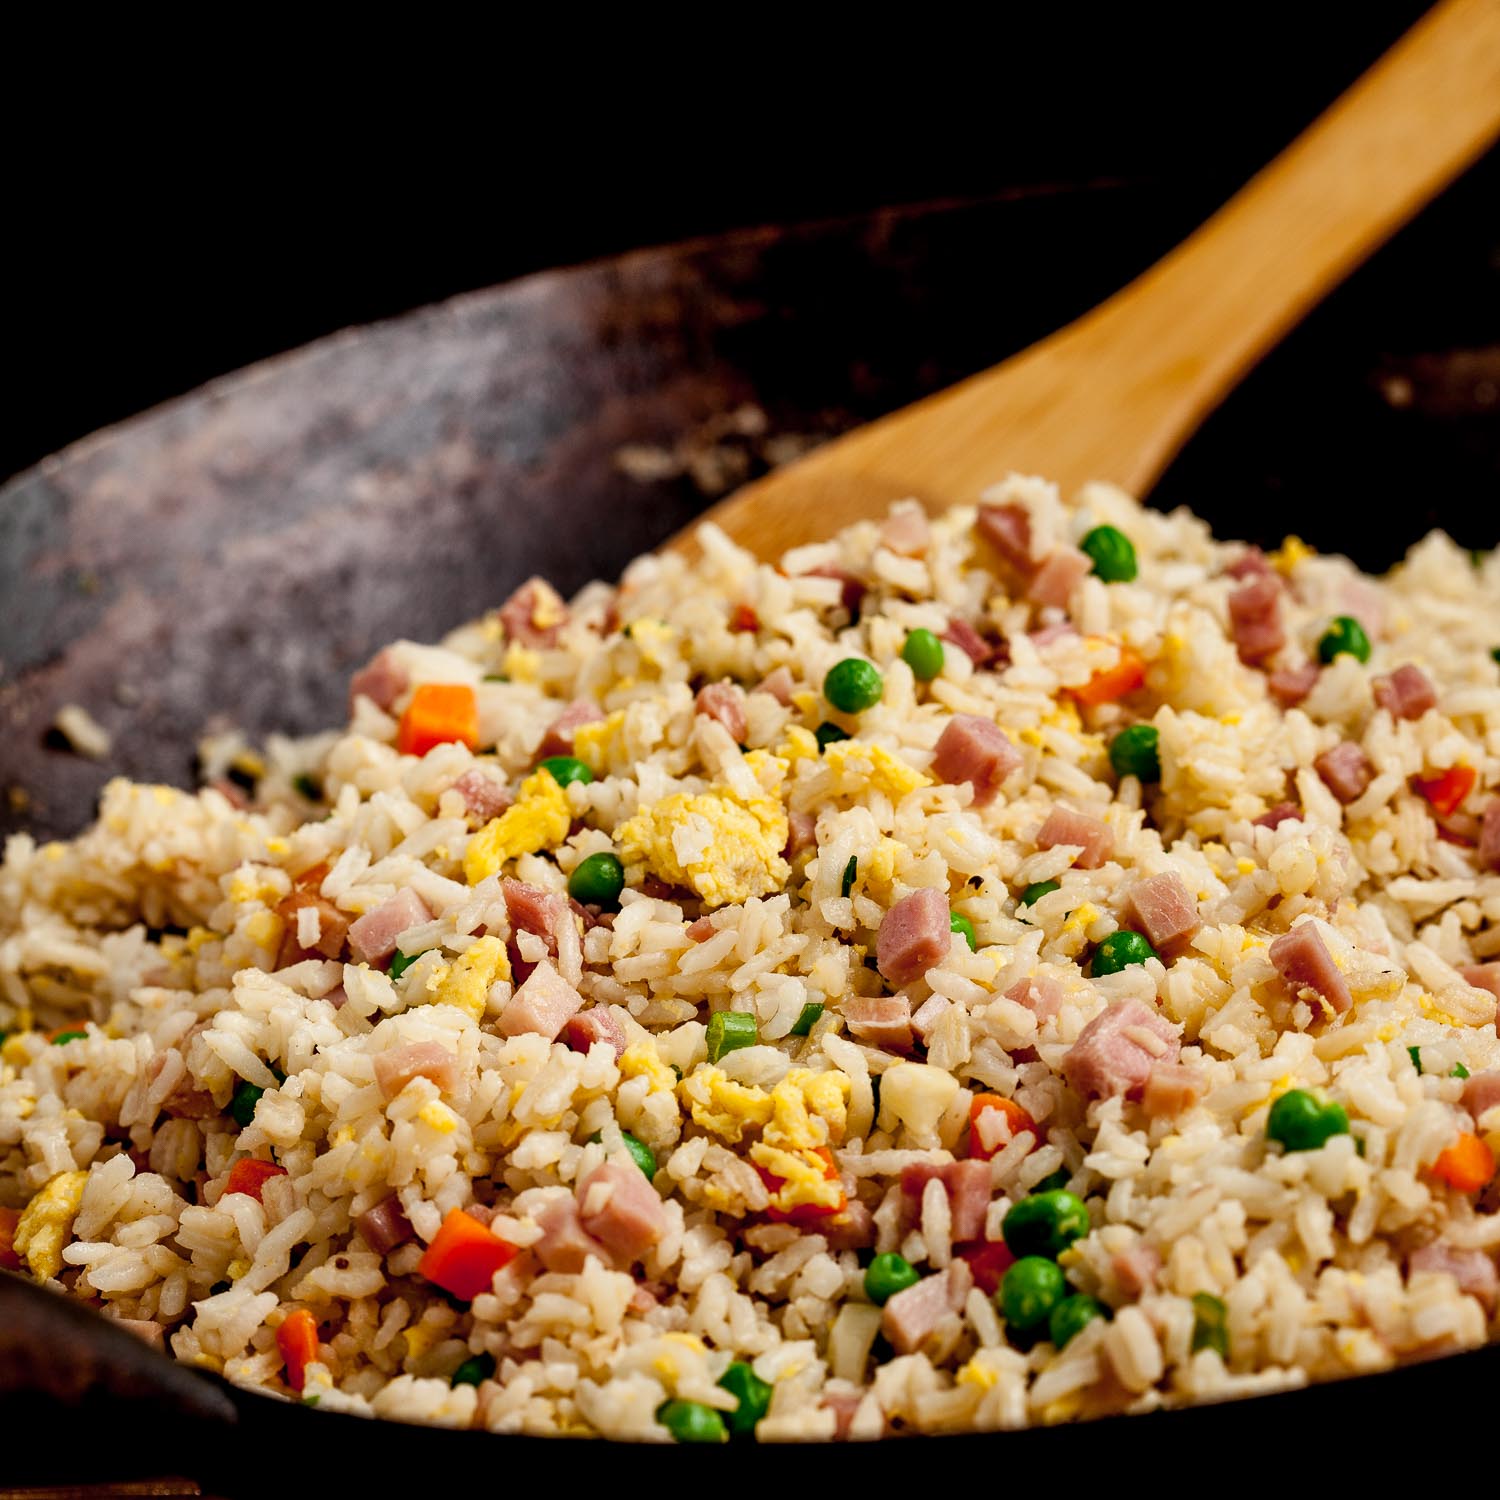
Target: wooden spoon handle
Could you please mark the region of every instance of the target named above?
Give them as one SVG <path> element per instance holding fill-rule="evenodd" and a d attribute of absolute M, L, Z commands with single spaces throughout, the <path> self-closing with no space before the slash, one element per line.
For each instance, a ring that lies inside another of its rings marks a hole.
<path fill-rule="evenodd" d="M 934 511 L 974 499 L 985 485 L 1012 471 L 1046 474 L 1068 490 L 1090 479 L 1112 480 L 1139 494 L 1147 490 L 1197 425 L 1252 365 L 1324 294 L 1500 135 L 1500 0 L 1444 0 L 1294 143 L 1188 240 L 1109 301 L 1058 333 L 996 367 L 823 446 L 806 458 L 747 486 L 706 513 L 733 537 L 768 559 L 913 495 Z"/>

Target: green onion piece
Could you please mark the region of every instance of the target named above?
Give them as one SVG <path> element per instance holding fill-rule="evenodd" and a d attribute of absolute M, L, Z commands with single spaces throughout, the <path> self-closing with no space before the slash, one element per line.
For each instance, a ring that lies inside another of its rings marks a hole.
<path fill-rule="evenodd" d="M 1423 1070 L 1420 1055 L 1420 1048 L 1417 1046 L 1408 1046 L 1406 1049 L 1414 1067 L 1419 1075 Z"/>
<path fill-rule="evenodd" d="M 975 931 L 972 923 L 968 917 L 959 913 L 950 913 L 950 931 L 962 935 L 971 951 L 977 951 L 977 940 Z"/>
<path fill-rule="evenodd" d="M 813 735 L 818 743 L 820 755 L 830 744 L 851 738 L 848 732 L 832 722 L 824 722 L 818 726 Z"/>
<path fill-rule="evenodd" d="M 722 1011 L 711 1015 L 707 1028 L 707 1043 L 709 1062 L 716 1063 L 728 1052 L 756 1045 L 758 1041 L 758 1028 L 756 1018 L 751 1014 L 744 1012 Z"/>
<path fill-rule="evenodd" d="M 52 1045 L 64 1045 L 74 1040 L 87 1038 L 87 1031 L 79 1028 L 60 1033 L 52 1039 Z"/>
<path fill-rule="evenodd" d="M 851 856 L 844 870 L 841 883 L 841 897 L 848 898 L 855 882 L 858 870 L 857 856 Z"/>
<path fill-rule="evenodd" d="M 1191 1298 L 1194 1311 L 1194 1322 L 1190 1349 L 1195 1353 L 1205 1349 L 1214 1349 L 1224 1360 L 1229 1358 L 1230 1342 L 1227 1321 L 1227 1307 L 1221 1299 L 1208 1293 L 1197 1293 Z"/>
<path fill-rule="evenodd" d="M 1461 1061 L 1455 1064 L 1450 1076 L 1462 1079 L 1467 1079 L 1471 1076 L 1470 1072 Z"/>
<path fill-rule="evenodd" d="M 487 1352 L 472 1357 L 462 1362 L 453 1373 L 450 1379 L 451 1386 L 466 1385 L 478 1386 L 482 1381 L 493 1375 L 495 1368 L 494 1358 Z"/>
<path fill-rule="evenodd" d="M 317 801 L 322 798 L 322 789 L 320 784 L 311 776 L 305 773 L 300 773 L 292 778 L 292 785 L 295 791 L 306 800 Z"/>
<path fill-rule="evenodd" d="M 419 955 L 409 956 L 395 949 L 390 960 L 387 972 L 389 978 L 393 980 L 398 979 L 416 960 Z"/>
<path fill-rule="evenodd" d="M 804 1037 L 809 1035 L 811 1030 L 823 1013 L 825 1008 L 823 1004 L 818 1002 L 811 1002 L 804 1005 L 791 1031 L 791 1035 Z"/>

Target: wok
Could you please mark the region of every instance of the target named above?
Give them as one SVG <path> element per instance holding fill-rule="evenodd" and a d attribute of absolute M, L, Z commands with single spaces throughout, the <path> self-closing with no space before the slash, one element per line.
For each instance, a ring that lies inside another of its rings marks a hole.
<path fill-rule="evenodd" d="M 340 719 L 347 673 L 389 637 L 433 638 L 541 571 L 567 591 L 671 534 L 722 491 L 789 453 L 989 365 L 1094 303 L 1178 240 L 1227 188 L 1135 181 L 893 210 L 839 223 L 748 232 L 540 275 L 328 340 L 225 379 L 64 451 L 0 491 L 0 830 L 60 836 L 83 826 L 107 774 L 191 784 L 194 739 L 217 716 L 257 733 L 320 729 Z M 1286 532 L 1383 568 L 1433 524 L 1475 548 L 1500 542 L 1500 157 L 1493 152 L 1306 321 L 1191 441 L 1151 499 L 1192 506 L 1221 532 L 1275 545 Z M 386 1492 L 399 1476 L 562 1464 L 569 1480 L 661 1474 L 722 1484 L 722 1465 L 698 1451 L 511 1439 L 356 1421 L 249 1394 L 157 1356 L 85 1309 L 0 1273 L 0 1405 L 7 1417 L 0 1484 L 179 1473 L 223 1495 L 299 1488 L 330 1474 Z M 1446 1433 L 1493 1411 L 1500 1345 L 1482 1351 L 1281 1396 L 1066 1428 L 862 1448 L 747 1449 L 732 1458 L 735 1476 L 764 1485 L 794 1463 L 799 1480 L 947 1461 L 1039 1473 L 1063 1459 L 1221 1474 L 1230 1444 L 1257 1453 L 1293 1434 L 1329 1434 L 1341 1476 L 1387 1468 L 1383 1426 L 1441 1411 Z M 48 732 L 58 708 L 83 703 L 115 736 L 103 763 L 64 752 Z"/>

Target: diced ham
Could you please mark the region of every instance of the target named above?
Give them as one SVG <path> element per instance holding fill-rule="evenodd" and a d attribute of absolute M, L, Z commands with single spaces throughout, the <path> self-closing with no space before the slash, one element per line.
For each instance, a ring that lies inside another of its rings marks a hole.
<path fill-rule="evenodd" d="M 536 750 L 534 758 L 538 760 L 561 755 L 568 755 L 573 752 L 575 731 L 585 725 L 602 721 L 604 716 L 597 705 L 589 698 L 579 698 L 572 701 L 548 727 Z"/>
<path fill-rule="evenodd" d="M 1302 818 L 1302 810 L 1297 803 L 1287 801 L 1276 804 L 1265 813 L 1253 820 L 1254 826 L 1276 829 L 1284 822 Z"/>
<path fill-rule="evenodd" d="M 329 868 L 321 863 L 297 877 L 292 892 L 273 908 L 284 924 L 282 941 L 276 967 L 283 968 L 317 955 L 334 959 L 341 955 L 351 923 L 350 917 L 321 895 L 318 889 Z M 298 914 L 305 908 L 312 908 L 318 913 L 318 938 L 311 947 L 303 947 L 299 937 L 301 925 Z"/>
<path fill-rule="evenodd" d="M 855 1416 L 863 1398 L 859 1391 L 830 1390 L 825 1388 L 820 1397 L 820 1405 L 834 1414 L 835 1420 L 834 1441 L 847 1440 Z"/>
<path fill-rule="evenodd" d="M 165 1352 L 163 1324 L 153 1320 L 137 1319 L 120 1317 L 112 1319 L 116 1324 L 158 1352 Z"/>
<path fill-rule="evenodd" d="M 181 1054 L 185 1052 L 193 1030 L 179 1043 L 179 1052 L 161 1051 L 153 1056 L 147 1068 L 147 1081 L 154 1084 L 168 1064 L 182 1074 L 161 1102 L 161 1110 L 170 1117 L 200 1120 L 216 1115 L 218 1111 L 211 1094 L 198 1087 L 187 1072 Z"/>
<path fill-rule="evenodd" d="M 1258 664 L 1274 654 L 1285 644 L 1285 634 L 1280 615 L 1280 585 L 1274 577 L 1257 575 L 1229 595 L 1228 607 L 1231 632 L 1241 660 L 1250 665 Z"/>
<path fill-rule="evenodd" d="M 901 556 L 916 557 L 926 551 L 931 539 L 931 529 L 926 512 L 914 501 L 895 506 L 881 525 L 879 536 L 881 544 Z"/>
<path fill-rule="evenodd" d="M 687 929 L 687 936 L 695 943 L 702 942 L 713 936 L 716 930 L 711 915 L 704 915 L 689 923 Z"/>
<path fill-rule="evenodd" d="M 390 712 L 396 700 L 409 686 L 408 674 L 397 663 L 391 649 L 387 647 L 378 652 L 369 663 L 351 676 L 349 687 L 349 697 L 351 712 L 356 698 L 362 696 L 369 699 L 385 712 Z"/>
<path fill-rule="evenodd" d="M 567 897 L 508 877 L 501 881 L 501 888 L 512 928 L 547 939 L 550 952 L 557 952 L 558 936 L 562 924 L 574 920 Z"/>
<path fill-rule="evenodd" d="M 1383 596 L 1376 584 L 1356 574 L 1345 578 L 1341 583 L 1338 592 L 1340 607 L 1339 612 L 1355 618 L 1373 641 L 1384 635 L 1386 609 Z"/>
<path fill-rule="evenodd" d="M 779 665 L 766 675 L 756 687 L 754 691 L 767 693 L 784 707 L 790 705 L 794 683 L 789 668 Z"/>
<path fill-rule="evenodd" d="M 555 1041 L 566 1023 L 583 1005 L 582 998 L 576 989 L 565 981 L 551 964 L 544 960 L 538 964 L 501 1011 L 495 1028 L 503 1036 L 513 1036 L 528 1032 L 539 1034 Z"/>
<path fill-rule="evenodd" d="M 1196 901 L 1176 872 L 1168 872 L 1137 881 L 1129 890 L 1126 900 L 1142 930 L 1156 949 L 1166 951 L 1183 943 L 1195 933 L 1201 925 Z"/>
<path fill-rule="evenodd" d="M 1079 634 L 1077 628 L 1071 621 L 1062 620 L 1028 632 L 1031 642 L 1039 649 L 1044 649 L 1058 641 Z"/>
<path fill-rule="evenodd" d="M 1352 997 L 1342 974 L 1335 963 L 1315 925 L 1310 921 L 1305 921 L 1273 941 L 1268 951 L 1268 957 L 1295 999 L 1304 990 L 1314 991 L 1334 1013 L 1344 1013 L 1352 1004 Z"/>
<path fill-rule="evenodd" d="M 1319 663 L 1309 660 L 1295 666 L 1278 668 L 1267 675 L 1267 688 L 1271 696 L 1284 708 L 1294 707 L 1304 701 L 1318 683 L 1322 668 Z"/>
<path fill-rule="evenodd" d="M 1410 1274 L 1425 1273 L 1447 1274 L 1453 1277 L 1462 1293 L 1475 1297 L 1491 1315 L 1495 1310 L 1497 1294 L 1500 1289 L 1500 1273 L 1495 1262 L 1485 1250 L 1473 1248 L 1460 1248 L 1435 1242 L 1413 1251 L 1409 1259 Z"/>
<path fill-rule="evenodd" d="M 518 588 L 497 612 L 509 640 L 531 649 L 549 649 L 555 645 L 560 631 L 569 619 L 569 608 L 552 587 L 539 577 L 533 577 Z"/>
<path fill-rule="evenodd" d="M 1027 593 L 1028 598 L 1038 605 L 1065 608 L 1074 590 L 1091 569 L 1092 565 L 1090 558 L 1076 547 L 1063 546 L 1054 550 L 1041 564 L 1030 581 Z"/>
<path fill-rule="evenodd" d="M 248 810 L 251 805 L 251 799 L 245 790 L 227 777 L 213 779 L 210 785 L 236 809 L 242 811 Z"/>
<path fill-rule="evenodd" d="M 976 528 L 1014 569 L 1029 575 L 1035 565 L 1031 556 L 1032 535 L 1029 513 L 1020 504 L 1010 504 L 981 506 L 976 519 Z"/>
<path fill-rule="evenodd" d="M 1111 1261 L 1111 1268 L 1117 1283 L 1128 1297 L 1138 1297 L 1153 1286 L 1161 1267 L 1160 1255 L 1154 1248 L 1138 1240 L 1113 1254 Z"/>
<path fill-rule="evenodd" d="M 431 921 L 432 913 L 416 893 L 408 887 L 353 922 L 348 929 L 348 941 L 351 956 L 356 963 L 381 964 L 396 950 L 398 937 L 408 929 Z"/>
<path fill-rule="evenodd" d="M 1487 991 L 1500 999 L 1500 960 L 1482 964 L 1463 967 L 1460 972 L 1467 983 L 1476 988 Z"/>
<path fill-rule="evenodd" d="M 1436 692 L 1429 678 L 1415 665 L 1406 663 L 1389 674 L 1375 677 L 1372 684 L 1376 703 L 1397 719 L 1418 720 L 1438 703 Z"/>
<path fill-rule="evenodd" d="M 949 953 L 951 933 L 950 911 L 945 893 L 934 888 L 922 888 L 896 902 L 883 916 L 877 935 L 877 961 L 880 974 L 895 986 L 905 985 L 920 977 Z"/>
<path fill-rule="evenodd" d="M 781 856 L 790 862 L 804 851 L 816 845 L 816 821 L 811 813 L 793 810 L 788 816 L 788 840 Z"/>
<path fill-rule="evenodd" d="M 593 1255 L 605 1266 L 613 1265 L 613 1257 L 604 1243 L 586 1230 L 581 1223 L 578 1198 L 559 1195 L 549 1201 L 535 1216 L 535 1222 L 542 1231 L 542 1237 L 530 1247 L 538 1260 L 547 1271 L 564 1274 L 576 1274 L 582 1271 L 588 1256 Z"/>
<path fill-rule="evenodd" d="M 1204 1078 L 1198 1070 L 1176 1063 L 1157 1063 L 1151 1069 L 1142 1093 L 1142 1106 L 1146 1114 L 1151 1118 L 1174 1117 L 1197 1103 L 1204 1093 Z"/>
<path fill-rule="evenodd" d="M 743 690 L 733 683 L 721 682 L 706 685 L 696 694 L 695 705 L 696 713 L 714 719 L 722 725 L 736 743 L 743 743 L 748 729 Z"/>
<path fill-rule="evenodd" d="M 1500 796 L 1488 803 L 1482 815 L 1477 848 L 1477 860 L 1480 870 L 1500 870 Z"/>
<path fill-rule="evenodd" d="M 1002 729 L 991 720 L 973 715 L 961 714 L 951 718 L 937 741 L 932 764 L 933 773 L 948 784 L 967 782 L 972 786 L 974 806 L 984 806 L 993 801 L 1005 779 L 1022 765 L 1023 756 Z"/>
<path fill-rule="evenodd" d="M 868 587 L 861 578 L 845 569 L 832 564 L 823 564 L 808 570 L 803 576 L 818 577 L 836 580 L 842 584 L 840 599 L 842 607 L 852 616 L 856 616 Z"/>
<path fill-rule="evenodd" d="M 888 1051 L 910 1051 L 912 1044 L 911 1008 L 909 999 L 903 996 L 853 996 L 845 999 L 841 1008 L 850 1033 L 861 1040 Z"/>
<path fill-rule="evenodd" d="M 486 823 L 502 814 L 514 802 L 510 791 L 499 778 L 476 767 L 465 772 L 453 784 L 452 789 L 463 799 L 467 815 L 481 824 Z"/>
<path fill-rule="evenodd" d="M 427 1078 L 443 1091 L 451 1090 L 457 1078 L 457 1060 L 454 1053 L 436 1042 L 423 1042 L 404 1045 L 378 1054 L 373 1061 L 376 1080 L 386 1100 L 395 1099 L 412 1079 L 419 1076 Z"/>
<path fill-rule="evenodd" d="M 1462 1098 L 1463 1105 L 1477 1121 L 1491 1110 L 1500 1105 L 1500 1070 L 1492 1069 L 1473 1074 L 1465 1083 Z"/>
<path fill-rule="evenodd" d="M 953 1002 L 942 995 L 934 994 L 929 996 L 911 1016 L 911 1029 L 922 1043 L 926 1046 L 930 1034 L 942 1017 L 951 1007 Z"/>
<path fill-rule="evenodd" d="M 569 1018 L 563 1027 L 563 1038 L 570 1049 L 585 1053 L 597 1042 L 604 1042 L 613 1049 L 617 1058 L 626 1050 L 627 1040 L 623 1025 L 606 1006 L 596 1005 Z"/>
<path fill-rule="evenodd" d="M 1100 819 L 1063 806 L 1056 806 L 1037 832 L 1036 842 L 1038 849 L 1047 850 L 1062 846 L 1076 846 L 1080 851 L 1074 862 L 1075 868 L 1094 869 L 1106 862 L 1113 853 L 1114 837 L 1108 826 Z"/>
<path fill-rule="evenodd" d="M 885 1304 L 882 1316 L 882 1332 L 899 1355 L 915 1353 L 947 1316 L 961 1311 L 973 1278 L 966 1261 L 957 1258 L 946 1271 L 930 1275 L 891 1297 Z"/>
<path fill-rule="evenodd" d="M 1181 1047 L 1175 1026 L 1141 1000 L 1131 998 L 1107 1008 L 1087 1024 L 1062 1061 L 1063 1072 L 1069 1083 L 1081 1094 L 1097 1097 L 1139 1096 L 1157 1065 L 1175 1063 Z"/>
<path fill-rule="evenodd" d="M 940 639 L 956 646 L 966 654 L 976 667 L 981 667 L 991 662 L 1004 649 L 985 639 L 967 620 L 959 616 L 952 616 Z"/>
<path fill-rule="evenodd" d="M 951 1219 L 951 1239 L 956 1245 L 983 1238 L 991 1190 L 991 1175 L 988 1160 L 971 1159 L 940 1164 L 916 1163 L 904 1168 L 901 1175 L 901 1188 L 909 1217 L 915 1222 L 927 1182 L 935 1178 L 941 1181 L 949 1200 Z"/>
<path fill-rule="evenodd" d="M 857 1199 L 851 1198 L 842 1212 L 836 1216 L 817 1221 L 816 1232 L 823 1235 L 832 1251 L 857 1250 L 871 1246 L 876 1240 L 876 1227 L 871 1210 Z"/>
<path fill-rule="evenodd" d="M 1223 571 L 1226 575 L 1242 581 L 1261 576 L 1273 576 L 1273 571 L 1270 563 L 1262 549 L 1253 545 L 1248 547 Z"/>
<path fill-rule="evenodd" d="M 383 1256 L 415 1237 L 415 1231 L 405 1214 L 398 1197 L 393 1194 L 357 1217 L 356 1225 L 368 1246 L 378 1255 Z"/>
<path fill-rule="evenodd" d="M 607 1161 L 588 1174 L 577 1186 L 577 1199 L 582 1229 L 606 1244 L 625 1264 L 636 1261 L 663 1238 L 668 1227 L 668 1217 L 662 1201 L 642 1171 L 630 1161 Z"/>
<path fill-rule="evenodd" d="M 1340 802 L 1347 804 L 1361 796 L 1374 776 L 1374 767 L 1360 746 L 1350 741 L 1344 741 L 1317 756 L 1313 763 L 1319 775 Z"/>
<path fill-rule="evenodd" d="M 1005 998 L 1022 1005 L 1033 1012 L 1039 1020 L 1046 1020 L 1057 1014 L 1061 1007 L 1064 993 L 1057 981 L 1048 977 L 1034 976 L 1019 980 L 1005 992 Z"/>

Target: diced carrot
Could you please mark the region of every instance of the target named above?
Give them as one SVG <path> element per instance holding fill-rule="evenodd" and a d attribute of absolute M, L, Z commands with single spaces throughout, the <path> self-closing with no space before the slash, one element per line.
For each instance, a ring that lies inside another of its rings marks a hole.
<path fill-rule="evenodd" d="M 272 1162 L 250 1158 L 243 1158 L 235 1163 L 231 1169 L 224 1192 L 224 1196 L 234 1193 L 243 1193 L 261 1202 L 263 1185 L 273 1177 L 286 1174 L 286 1169 Z"/>
<path fill-rule="evenodd" d="M 1003 1241 L 984 1241 L 961 1249 L 957 1252 L 969 1265 L 976 1285 L 987 1295 L 993 1295 L 998 1288 L 1006 1270 L 1014 1263 L 1016 1258 Z"/>
<path fill-rule="evenodd" d="M 296 1308 L 286 1316 L 276 1332 L 276 1342 L 284 1362 L 287 1384 L 295 1391 L 300 1393 L 304 1387 L 307 1366 L 317 1359 L 319 1351 L 318 1325 L 311 1312 L 303 1308 Z"/>
<path fill-rule="evenodd" d="M 979 1093 L 974 1096 L 970 1110 L 970 1130 L 968 1154 L 972 1158 L 989 1161 L 1000 1147 L 985 1147 L 976 1127 L 980 1117 L 986 1110 L 998 1110 L 1009 1119 L 1011 1136 L 1023 1131 L 1030 1132 L 1039 1144 L 1044 1137 L 1044 1133 L 1026 1110 L 1012 1100 L 990 1093 Z"/>
<path fill-rule="evenodd" d="M 448 1213 L 437 1234 L 420 1259 L 416 1270 L 425 1278 L 464 1301 L 470 1301 L 490 1288 L 493 1276 L 519 1254 L 517 1248 L 495 1235 L 484 1225 L 461 1209 L 453 1209 Z"/>
<path fill-rule="evenodd" d="M 842 1214 L 847 1207 L 847 1195 L 841 1186 L 837 1204 L 799 1204 L 788 1210 L 771 1207 L 766 1210 L 766 1217 L 774 1222 L 806 1225 Z M 838 1180 L 838 1171 L 830 1149 L 818 1146 L 812 1150 L 823 1162 L 823 1175 L 828 1181 Z M 786 1179 L 758 1164 L 756 1170 L 773 1196 L 780 1191 Z"/>
<path fill-rule="evenodd" d="M 1471 1132 L 1461 1132 L 1453 1143 L 1444 1149 L 1430 1167 L 1431 1174 L 1461 1193 L 1473 1193 L 1483 1188 L 1494 1178 L 1496 1171 L 1496 1158 L 1486 1142 Z"/>
<path fill-rule="evenodd" d="M 729 627 L 732 632 L 752 632 L 759 629 L 760 622 L 756 610 L 748 604 L 742 602 L 735 605 L 730 616 Z"/>
<path fill-rule="evenodd" d="M 416 688 L 398 726 L 397 747 L 401 753 L 422 756 L 436 745 L 459 741 L 472 749 L 478 748 L 478 726 L 477 701 L 473 688 L 465 684 L 426 683 Z"/>
<path fill-rule="evenodd" d="M 0 1269 L 19 1271 L 23 1268 L 21 1259 L 14 1249 L 15 1233 L 21 1217 L 21 1210 L 0 1207 Z"/>
<path fill-rule="evenodd" d="M 1139 688 L 1144 681 L 1146 665 L 1143 659 L 1128 646 L 1120 646 L 1118 662 L 1114 666 L 1097 671 L 1086 683 L 1069 690 L 1078 701 L 1088 706 L 1095 706 L 1120 699 Z"/>
<path fill-rule="evenodd" d="M 1466 765 L 1455 765 L 1433 778 L 1415 777 L 1412 783 L 1414 790 L 1429 802 L 1438 816 L 1447 817 L 1454 813 L 1473 789 L 1477 779 L 1476 769 Z"/>

